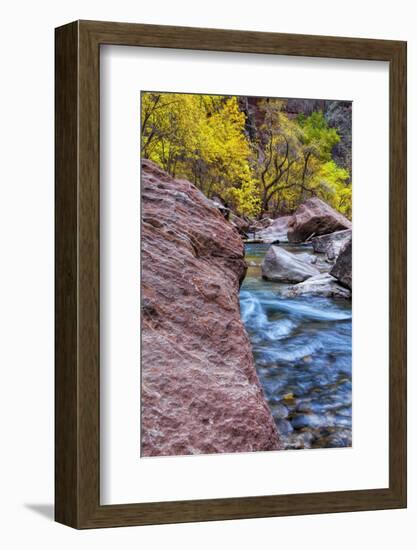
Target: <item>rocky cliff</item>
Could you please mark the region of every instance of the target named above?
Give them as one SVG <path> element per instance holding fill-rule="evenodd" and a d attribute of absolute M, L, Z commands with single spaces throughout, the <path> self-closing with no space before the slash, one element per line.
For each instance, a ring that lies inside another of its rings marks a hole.
<path fill-rule="evenodd" d="M 240 319 L 238 296 L 239 285 L 245 273 L 244 250 L 239 233 L 189 181 L 173 179 L 149 161 L 142 161 L 142 214 L 141 237 L 142 267 L 142 328 L 141 456 L 172 455 L 269 450 L 279 449 L 277 432 L 255 370 L 249 341 Z"/>

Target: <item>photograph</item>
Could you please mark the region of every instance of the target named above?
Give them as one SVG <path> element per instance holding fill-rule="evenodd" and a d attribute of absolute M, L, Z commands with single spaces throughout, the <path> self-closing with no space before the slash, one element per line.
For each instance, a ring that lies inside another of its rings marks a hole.
<path fill-rule="evenodd" d="M 22 0 L 3 4 L 1 118 L 3 160 L 1 306 L 2 423 L 2 523 L 0 549 L 55 550 L 228 550 L 249 550 L 273 545 L 310 550 L 409 549 L 416 537 L 417 497 L 417 337 L 417 158 L 417 41 L 415 7 L 410 1 L 337 4 L 300 0 L 294 5 L 268 0 L 251 3 L 217 0 L 192 6 L 188 0 L 148 2 L 82 0 L 42 4 Z"/>
<path fill-rule="evenodd" d="M 140 95 L 141 241 L 141 358 L 140 457 L 145 457 L 352 447 L 352 101 L 343 100 L 240 96 L 142 91 Z"/>

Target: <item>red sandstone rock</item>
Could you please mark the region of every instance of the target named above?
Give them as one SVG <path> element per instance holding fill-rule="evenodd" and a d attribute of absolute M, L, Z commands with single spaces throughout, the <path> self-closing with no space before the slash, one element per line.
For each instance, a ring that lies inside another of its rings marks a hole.
<path fill-rule="evenodd" d="M 149 161 L 142 161 L 142 339 L 141 456 L 174 455 L 271 450 L 279 448 L 277 432 L 255 370 L 249 341 L 240 319 L 238 296 L 239 284 L 245 273 L 244 250 L 239 234 L 190 182 L 172 178 Z"/>
<path fill-rule="evenodd" d="M 250 227 L 250 222 L 245 219 L 234 214 L 231 214 L 229 220 L 232 225 L 236 228 L 241 235 L 246 236 L 249 231 Z"/>
<path fill-rule="evenodd" d="M 288 238 L 289 242 L 302 242 L 309 238 L 319 235 L 329 234 L 340 230 L 351 229 L 352 225 L 348 219 L 315 196 L 299 206 L 289 222 L 288 227 Z"/>

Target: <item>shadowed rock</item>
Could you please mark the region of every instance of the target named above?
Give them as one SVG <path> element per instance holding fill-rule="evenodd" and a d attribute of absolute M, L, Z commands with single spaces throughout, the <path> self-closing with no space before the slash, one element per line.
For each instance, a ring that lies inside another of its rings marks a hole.
<path fill-rule="evenodd" d="M 343 286 L 345 286 L 351 290 L 352 288 L 352 239 L 350 239 L 344 246 L 339 255 L 335 264 L 330 272 Z"/>
<path fill-rule="evenodd" d="M 240 234 L 246 238 L 250 228 L 250 222 L 244 218 L 236 215 L 235 214 L 231 214 L 229 218 L 230 223 L 237 229 Z"/>
<path fill-rule="evenodd" d="M 261 264 L 262 272 L 262 276 L 266 279 L 277 282 L 296 283 L 302 282 L 312 276 L 319 274 L 319 271 L 308 261 L 305 258 L 299 259 L 297 255 L 291 253 L 280 247 L 272 245 L 268 250 Z"/>
<path fill-rule="evenodd" d="M 332 233 L 341 230 L 351 229 L 351 222 L 324 202 L 315 196 L 299 206 L 289 221 L 288 230 L 288 238 L 289 242 L 303 242 L 316 236 Z"/>
<path fill-rule="evenodd" d="M 188 181 L 173 179 L 149 161 L 142 161 L 142 363 L 141 420 L 141 456 L 173 455 L 274 450 L 279 448 L 277 432 L 255 370 L 249 341 L 240 319 L 238 289 L 246 270 L 243 243 L 238 233 L 216 208 Z"/>

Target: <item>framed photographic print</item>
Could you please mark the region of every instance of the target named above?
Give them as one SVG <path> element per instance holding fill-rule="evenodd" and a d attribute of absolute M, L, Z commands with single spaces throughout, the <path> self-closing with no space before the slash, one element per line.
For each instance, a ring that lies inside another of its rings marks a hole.
<path fill-rule="evenodd" d="M 56 521 L 77 528 L 88 528 L 398 508 L 406 507 L 406 46 L 405 42 L 84 21 L 78 21 L 56 29 Z"/>

